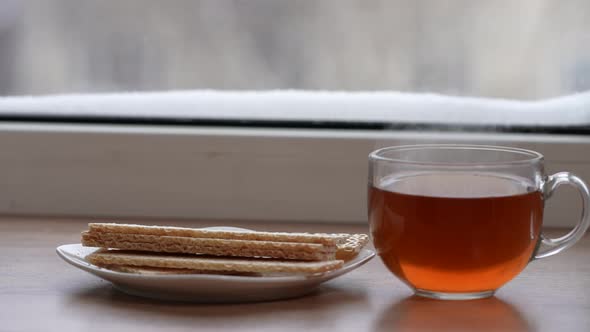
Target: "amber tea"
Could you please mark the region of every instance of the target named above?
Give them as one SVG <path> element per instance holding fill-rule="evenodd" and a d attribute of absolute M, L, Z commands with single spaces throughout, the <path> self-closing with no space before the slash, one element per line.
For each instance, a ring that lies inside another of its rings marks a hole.
<path fill-rule="evenodd" d="M 541 192 L 525 179 L 498 175 L 470 173 L 464 174 L 429 173 L 382 179 L 380 185 L 369 187 L 369 220 L 374 244 L 385 265 L 398 277 L 416 289 L 452 293 L 473 293 L 494 290 L 506 283 L 522 271 L 530 260 L 539 241 L 543 212 L 543 201 Z"/>

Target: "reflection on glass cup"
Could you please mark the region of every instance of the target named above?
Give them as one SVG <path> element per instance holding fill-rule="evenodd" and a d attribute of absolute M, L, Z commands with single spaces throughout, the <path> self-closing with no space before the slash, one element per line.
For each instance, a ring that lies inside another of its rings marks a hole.
<path fill-rule="evenodd" d="M 590 200 L 588 188 L 581 179 L 571 173 L 563 172 L 548 176 L 544 173 L 543 156 L 537 152 L 515 148 L 471 145 L 415 145 L 383 148 L 370 154 L 368 209 L 372 240 L 379 255 L 390 271 L 413 289 L 417 295 L 442 299 L 467 299 L 487 297 L 522 271 L 531 260 L 547 257 L 568 248 L 581 238 L 589 225 L 588 207 Z M 571 232 L 557 239 L 545 238 L 542 232 L 544 202 L 560 184 L 568 184 L 577 188 L 582 196 L 583 207 L 581 220 Z M 547 249 L 539 250 L 541 244 L 547 245 Z"/>

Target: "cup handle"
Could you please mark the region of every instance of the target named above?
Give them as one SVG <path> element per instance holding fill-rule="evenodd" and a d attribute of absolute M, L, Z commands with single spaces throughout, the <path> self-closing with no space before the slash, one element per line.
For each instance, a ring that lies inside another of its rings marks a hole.
<path fill-rule="evenodd" d="M 582 238 L 590 225 L 590 215 L 589 211 L 590 205 L 590 193 L 588 188 L 584 181 L 574 174 L 567 172 L 560 172 L 548 177 L 547 181 L 543 185 L 543 191 L 545 199 L 549 199 L 552 195 L 556 188 L 564 184 L 568 184 L 578 189 L 582 200 L 582 209 L 581 218 L 575 227 L 567 234 L 558 238 L 548 238 L 541 232 L 542 244 L 550 247 L 542 251 L 538 250 L 533 259 L 540 259 L 554 255 L 569 248 Z"/>

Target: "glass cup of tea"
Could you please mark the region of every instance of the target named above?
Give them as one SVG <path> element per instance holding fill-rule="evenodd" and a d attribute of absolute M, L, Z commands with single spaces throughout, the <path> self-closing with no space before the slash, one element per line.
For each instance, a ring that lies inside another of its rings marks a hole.
<path fill-rule="evenodd" d="M 390 271 L 414 290 L 417 295 L 439 299 L 471 299 L 488 297 L 522 271 L 530 261 L 554 255 L 570 247 L 582 237 L 590 224 L 589 211 L 590 195 L 587 185 L 574 174 L 563 172 L 548 176 L 544 170 L 544 158 L 540 153 L 516 148 L 473 145 L 443 145 L 437 144 L 389 147 L 376 150 L 369 155 L 369 175 L 368 214 L 372 241 L 381 259 Z M 542 232 L 544 202 L 561 184 L 568 184 L 578 189 L 583 201 L 581 219 L 567 235 L 557 238 L 547 238 Z"/>

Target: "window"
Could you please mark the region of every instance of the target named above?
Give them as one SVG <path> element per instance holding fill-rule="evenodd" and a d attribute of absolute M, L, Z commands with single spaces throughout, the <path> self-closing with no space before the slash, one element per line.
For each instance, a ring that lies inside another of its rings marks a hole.
<path fill-rule="evenodd" d="M 455 95 L 531 100 L 556 97 L 575 92 L 577 85 L 569 83 L 582 79 L 585 72 L 572 72 L 585 63 L 589 53 L 586 32 L 589 24 L 584 15 L 590 4 L 580 0 L 559 4 L 548 1 L 481 1 L 476 4 L 466 0 L 435 2 L 425 0 L 339 1 L 281 1 L 264 0 L 244 1 L 228 0 L 170 1 L 164 4 L 156 0 L 90 1 L 52 0 L 7 0 L 2 3 L 0 18 L 0 44 L 3 54 L 0 69 L 4 74 L 1 89 L 3 95 L 30 95 L 60 93 L 139 91 L 185 89 L 227 89 L 246 90 L 285 89 L 426 91 Z"/>
<path fill-rule="evenodd" d="M 2 170 L 11 175 L 4 184 L 11 196 L 0 207 L 2 212 L 176 217 L 359 221 L 364 218 L 364 176 L 368 151 L 382 145 L 434 141 L 519 145 L 545 152 L 552 168 L 571 169 L 590 179 L 587 153 L 590 129 L 589 56 L 586 12 L 590 4 L 580 0 L 558 3 L 547 1 L 433 1 L 421 0 L 343 1 L 233 0 L 163 1 L 153 0 L 90 1 L 54 0 L 4 0 L 0 6 L 0 96 L 0 145 L 4 152 Z M 565 195 L 556 214 L 570 212 Z M 30 186 L 42 188 L 31 194 Z"/>

